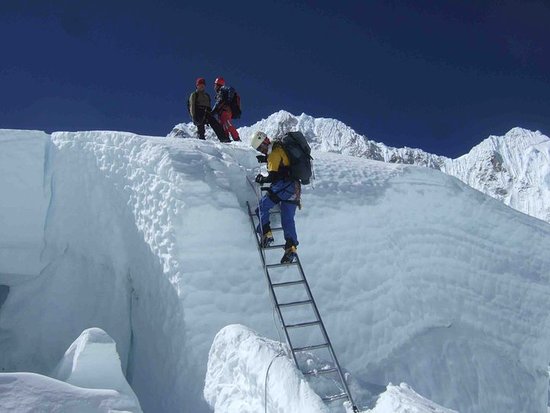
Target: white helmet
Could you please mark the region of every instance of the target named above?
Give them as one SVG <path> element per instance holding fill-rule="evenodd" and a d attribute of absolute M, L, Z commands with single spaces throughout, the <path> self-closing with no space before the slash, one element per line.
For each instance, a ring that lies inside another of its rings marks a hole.
<path fill-rule="evenodd" d="M 259 147 L 268 137 L 264 132 L 260 131 L 256 131 L 253 135 L 251 141 L 251 145 L 256 151 Z"/>

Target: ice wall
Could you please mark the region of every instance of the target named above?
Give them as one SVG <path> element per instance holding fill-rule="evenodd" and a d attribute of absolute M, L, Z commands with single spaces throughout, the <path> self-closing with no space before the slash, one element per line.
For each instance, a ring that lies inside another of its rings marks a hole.
<path fill-rule="evenodd" d="M 0 283 L 11 287 L 0 312 L 1 368 L 43 371 L 53 368 L 64 350 L 67 337 L 73 338 L 89 326 L 100 326 L 116 340 L 126 373 L 145 411 L 205 412 L 209 410 L 201 395 L 210 346 L 218 330 L 229 324 L 246 324 L 263 336 L 276 337 L 268 295 L 243 204 L 254 199 L 243 178 L 257 165 L 254 152 L 242 144 L 223 145 L 207 141 L 150 138 L 114 132 L 55 133 L 40 175 L 41 190 L 51 195 L 42 220 L 42 271 L 22 284 L 4 277 Z M 550 230 L 547 224 L 523 215 L 437 171 L 316 152 L 316 189 L 304 189 L 304 207 L 297 215 L 301 257 L 340 361 L 359 380 L 379 384 L 407 382 L 417 391 L 440 404 L 464 412 L 545 411 L 548 387 L 550 274 Z"/>
<path fill-rule="evenodd" d="M 108 413 L 115 412 L 142 413 L 139 402 L 123 376 L 115 342 L 102 329 L 92 328 L 83 332 L 68 349 L 59 364 L 53 377 L 30 373 L 0 373 L 0 411 L 5 412 L 29 413 L 42 412 L 85 413 Z"/>
<path fill-rule="evenodd" d="M 306 263 L 306 271 L 313 275 L 312 288 L 325 304 L 321 309 L 336 348 L 343 353 L 343 364 L 360 377 L 375 383 L 407 381 L 418 392 L 443 405 L 463 412 L 516 411 L 542 412 L 546 409 L 548 380 L 545 369 L 548 361 L 549 325 L 548 311 L 550 264 L 550 226 L 512 210 L 442 173 L 410 166 L 383 185 L 373 185 L 373 173 L 359 179 L 343 176 L 344 160 L 335 159 L 318 169 L 319 185 L 307 200 L 313 207 L 304 212 L 299 221 L 303 228 L 315 228 L 330 236 L 321 236 L 310 230 L 303 232 L 302 260 Z M 359 185 L 342 188 L 341 182 L 354 181 Z M 360 170 L 372 164 L 366 163 L 353 169 Z"/>
<path fill-rule="evenodd" d="M 40 255 L 43 245 L 43 231 L 45 215 L 49 199 L 48 189 L 44 187 L 43 183 L 45 160 L 48 150 L 48 135 L 42 132 L 32 131 L 0 130 L 0 275 L 35 275 L 41 268 Z"/>

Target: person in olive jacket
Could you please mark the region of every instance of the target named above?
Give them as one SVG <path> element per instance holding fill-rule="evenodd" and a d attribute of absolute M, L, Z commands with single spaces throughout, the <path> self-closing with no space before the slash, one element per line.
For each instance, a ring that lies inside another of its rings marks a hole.
<path fill-rule="evenodd" d="M 197 126 L 198 138 L 204 140 L 205 138 L 205 126 L 210 125 L 216 134 L 219 140 L 223 142 L 227 142 L 231 141 L 227 137 L 222 127 L 211 112 L 211 99 L 208 93 L 205 91 L 206 83 L 204 78 L 198 78 L 196 81 L 196 89 L 190 96 L 188 102 L 188 108 L 189 114 L 194 124 Z"/>

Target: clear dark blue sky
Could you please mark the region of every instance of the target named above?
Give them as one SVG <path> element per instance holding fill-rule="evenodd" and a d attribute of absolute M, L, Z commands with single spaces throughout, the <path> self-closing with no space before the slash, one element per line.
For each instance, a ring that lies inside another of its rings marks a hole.
<path fill-rule="evenodd" d="M 56 1 L 3 0 L 0 4 L 1 63 L 0 68 L 0 128 L 56 130 L 110 129 L 165 136 L 177 122 L 188 121 L 185 102 L 197 76 L 206 76 L 210 92 L 214 77 L 220 75 L 237 88 L 242 96 L 244 115 L 239 124 L 250 124 L 280 109 L 317 116 L 338 118 L 366 136 L 393 146 L 411 146 L 453 157 L 464 153 L 489 134 L 502 134 L 517 125 L 550 133 L 550 1 L 419 1 L 224 1 Z"/>

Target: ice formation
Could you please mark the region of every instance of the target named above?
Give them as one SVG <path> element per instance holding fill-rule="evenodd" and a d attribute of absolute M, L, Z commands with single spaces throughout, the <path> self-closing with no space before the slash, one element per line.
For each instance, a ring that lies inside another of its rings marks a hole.
<path fill-rule="evenodd" d="M 101 329 L 91 328 L 83 332 L 69 348 L 51 377 L 34 373 L 0 373 L 0 412 L 28 413 L 41 412 L 84 413 L 102 413 L 119 412 L 138 413 L 142 412 L 137 398 L 123 376 L 120 361 L 114 341 Z"/>
<path fill-rule="evenodd" d="M 243 324 L 271 340 L 277 336 L 265 283 L 245 210 L 245 201 L 255 201 L 244 176 L 258 172 L 255 154 L 245 143 L 225 145 L 212 141 L 144 137 L 118 132 L 45 133 L 5 130 L 0 132 L 0 188 L 4 201 L 0 205 L 0 370 L 49 374 L 62 356 L 68 343 L 88 327 L 100 327 L 116 341 L 124 372 L 146 412 L 210 412 L 202 393 L 209 352 L 216 333 L 229 324 Z M 301 258 L 340 361 L 359 385 L 407 382 L 415 391 L 441 405 L 465 413 L 544 412 L 547 404 L 550 333 L 550 227 L 544 222 L 518 212 L 439 171 L 410 165 L 386 163 L 318 150 L 314 152 L 317 180 L 314 188 L 304 188 L 304 209 L 297 214 Z M 414 399 L 403 386 L 389 386 L 380 403 L 398 389 L 403 400 Z"/>

